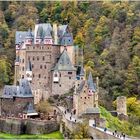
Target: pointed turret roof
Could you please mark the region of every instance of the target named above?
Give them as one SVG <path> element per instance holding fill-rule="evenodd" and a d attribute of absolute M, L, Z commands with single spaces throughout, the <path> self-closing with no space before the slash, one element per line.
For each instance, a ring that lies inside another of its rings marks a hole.
<path fill-rule="evenodd" d="M 78 75 L 83 76 L 85 75 L 85 70 L 84 72 L 83 64 L 80 69 L 80 74 Z"/>
<path fill-rule="evenodd" d="M 15 96 L 22 97 L 33 97 L 30 85 L 27 79 L 20 79 L 19 84 L 19 86 L 17 86 L 17 95 Z"/>
<path fill-rule="evenodd" d="M 96 91 L 96 89 L 95 85 L 93 81 L 92 73 L 90 72 L 89 74 L 87 84 L 88 82 L 88 88 L 94 91 Z"/>
<path fill-rule="evenodd" d="M 30 102 L 27 107 L 27 110 L 24 111 L 27 113 L 37 113 L 34 108 L 33 104 Z"/>
<path fill-rule="evenodd" d="M 68 71 L 66 70 L 71 71 L 75 71 L 76 70 L 72 64 L 65 48 L 61 55 L 59 59 L 57 64 L 56 65 L 53 70 L 57 70 Z"/>
<path fill-rule="evenodd" d="M 27 67 L 26 71 L 32 71 L 32 68 L 31 61 L 28 60 Z"/>

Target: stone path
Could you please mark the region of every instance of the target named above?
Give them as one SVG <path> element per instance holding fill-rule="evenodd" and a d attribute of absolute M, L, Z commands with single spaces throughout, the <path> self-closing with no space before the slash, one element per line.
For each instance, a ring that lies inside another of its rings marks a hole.
<path fill-rule="evenodd" d="M 83 120 L 78 118 L 74 115 L 71 116 L 71 113 L 67 112 L 66 109 L 64 107 L 60 106 L 57 107 L 61 110 L 61 113 L 62 111 L 66 119 L 73 122 L 78 123 L 79 122 L 83 122 L 81 121 Z M 98 130 L 103 132 L 104 133 L 106 133 L 113 136 L 113 131 L 111 131 L 107 129 L 106 132 L 104 130 L 104 128 L 99 127 L 95 127 L 93 126 L 93 122 L 91 121 L 89 121 L 89 126 L 93 127 L 94 129 L 98 129 Z M 118 138 L 116 139 L 127 140 L 131 140 L 135 138 L 131 137 L 130 137 L 126 135 L 126 137 L 125 138 L 121 137 L 117 137 L 117 135 L 114 135 L 114 137 Z M 66 115 L 65 112 L 65 110 L 66 111 Z M 76 122 L 75 121 L 76 119 Z"/>

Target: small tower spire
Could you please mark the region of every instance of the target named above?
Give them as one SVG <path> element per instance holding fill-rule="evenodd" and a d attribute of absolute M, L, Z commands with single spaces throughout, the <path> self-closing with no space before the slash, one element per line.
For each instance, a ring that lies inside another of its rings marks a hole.
<path fill-rule="evenodd" d="M 95 84 L 93 83 L 93 79 L 91 71 L 89 74 L 87 84 L 88 82 L 88 88 L 95 92 L 96 90 Z"/>

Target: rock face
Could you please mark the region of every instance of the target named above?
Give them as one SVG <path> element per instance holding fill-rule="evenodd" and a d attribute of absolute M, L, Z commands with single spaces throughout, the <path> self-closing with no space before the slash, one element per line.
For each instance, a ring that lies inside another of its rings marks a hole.
<path fill-rule="evenodd" d="M 47 121 L 31 120 L 22 120 L 18 119 L 20 120 L 12 119 L 0 119 L 0 132 L 8 133 L 13 134 L 17 134 L 15 135 L 22 134 L 45 134 L 53 132 L 59 130 L 59 124 L 55 121 Z"/>

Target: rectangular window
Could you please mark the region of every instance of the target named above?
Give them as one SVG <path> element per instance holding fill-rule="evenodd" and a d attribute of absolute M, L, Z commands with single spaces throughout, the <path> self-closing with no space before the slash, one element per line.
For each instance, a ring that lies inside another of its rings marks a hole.
<path fill-rule="evenodd" d="M 72 74 L 72 72 L 68 72 L 68 74 Z"/>

